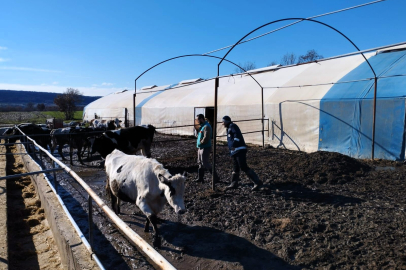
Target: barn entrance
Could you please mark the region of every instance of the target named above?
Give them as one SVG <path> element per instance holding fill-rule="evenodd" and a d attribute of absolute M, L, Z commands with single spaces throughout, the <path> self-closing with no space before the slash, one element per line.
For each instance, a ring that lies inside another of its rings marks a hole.
<path fill-rule="evenodd" d="M 199 129 L 200 127 L 200 126 L 197 121 L 196 118 L 198 114 L 203 114 L 210 124 L 211 125 L 213 125 L 214 119 L 214 107 L 195 107 L 194 110 L 195 131 Z M 196 131 L 195 134 L 197 134 Z"/>

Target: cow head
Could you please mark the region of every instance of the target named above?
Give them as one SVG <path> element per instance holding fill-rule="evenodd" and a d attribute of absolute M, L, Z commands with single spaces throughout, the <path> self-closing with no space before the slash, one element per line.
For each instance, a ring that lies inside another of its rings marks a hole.
<path fill-rule="evenodd" d="M 0 135 L 4 136 L 13 136 L 15 131 L 15 128 L 13 127 L 9 128 L 7 128 L 4 132 L 4 133 Z M 7 142 L 11 143 L 15 143 L 16 142 L 18 138 L 16 137 L 14 137 L 12 138 L 7 139 L 6 138 Z"/>
<path fill-rule="evenodd" d="M 91 154 L 95 154 L 97 151 L 104 159 L 109 154 L 116 148 L 112 141 L 103 135 L 100 136 L 95 138 L 91 140 Z"/>
<path fill-rule="evenodd" d="M 117 117 L 114 121 L 117 129 L 121 128 L 121 126 L 122 120 L 119 120 Z"/>
<path fill-rule="evenodd" d="M 184 203 L 185 178 L 184 176 L 180 174 L 176 174 L 175 176 L 172 176 L 168 179 L 164 176 L 161 174 L 159 174 L 158 178 L 161 183 L 168 187 L 168 188 L 165 189 L 164 194 L 168 202 L 174 209 L 177 214 L 182 214 L 186 211 Z"/>

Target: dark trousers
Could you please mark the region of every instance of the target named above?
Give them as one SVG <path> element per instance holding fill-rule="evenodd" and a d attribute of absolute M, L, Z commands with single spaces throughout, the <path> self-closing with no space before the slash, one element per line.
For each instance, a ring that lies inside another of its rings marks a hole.
<path fill-rule="evenodd" d="M 240 173 L 240 169 L 241 170 L 246 173 L 246 172 L 250 170 L 246 162 L 246 156 L 247 150 L 245 149 L 241 149 L 243 150 L 239 150 L 236 154 L 232 155 L 233 161 L 233 171 L 238 174 Z"/>

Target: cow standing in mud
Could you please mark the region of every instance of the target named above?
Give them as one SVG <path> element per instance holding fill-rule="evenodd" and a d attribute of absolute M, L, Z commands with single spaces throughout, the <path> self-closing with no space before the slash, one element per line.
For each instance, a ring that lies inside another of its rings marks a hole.
<path fill-rule="evenodd" d="M 115 150 L 106 157 L 105 165 L 107 177 L 107 182 L 106 189 L 111 198 L 112 208 L 118 215 L 120 212 L 120 200 L 128 202 L 135 203 L 146 216 L 146 223 L 144 229 L 145 233 L 149 231 L 149 223 L 153 224 L 154 236 L 153 243 L 154 247 L 161 247 L 161 239 L 159 235 L 157 224 L 157 216 L 162 210 L 167 201 L 177 214 L 183 214 L 185 211 L 184 199 L 185 177 L 179 174 L 172 176 L 158 161 L 141 156 L 127 155 L 118 150 Z"/>
<path fill-rule="evenodd" d="M 154 135 L 155 131 L 155 127 L 151 125 L 146 126 L 137 126 L 119 130 L 111 131 L 107 131 L 100 136 L 92 140 L 92 147 L 91 153 L 99 152 L 104 159 L 109 154 L 115 149 L 118 149 L 123 152 L 127 154 L 131 154 L 135 155 L 140 149 L 143 155 L 147 157 L 151 157 L 151 152 L 150 150 Z"/>
<path fill-rule="evenodd" d="M 87 144 L 87 134 L 95 130 L 91 128 L 61 128 L 59 129 L 55 129 L 51 131 L 51 135 L 52 145 L 51 152 L 52 154 L 58 145 L 58 152 L 62 159 L 66 160 L 63 154 L 62 150 L 64 145 L 68 144 L 69 146 L 70 164 L 73 165 L 72 156 L 73 158 L 73 150 L 77 148 L 77 154 L 78 160 L 83 166 L 82 155 L 82 148 L 84 153 L 84 148 Z"/>

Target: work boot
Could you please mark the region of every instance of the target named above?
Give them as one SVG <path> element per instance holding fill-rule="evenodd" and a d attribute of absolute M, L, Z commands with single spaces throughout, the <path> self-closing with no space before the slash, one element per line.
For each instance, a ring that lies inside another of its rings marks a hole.
<path fill-rule="evenodd" d="M 215 170 L 214 175 L 214 183 L 219 183 L 220 181 L 218 180 L 220 180 L 218 175 L 216 171 Z M 213 172 L 211 167 L 209 170 L 210 174 L 212 174 L 213 176 Z"/>
<path fill-rule="evenodd" d="M 204 172 L 205 174 L 204 170 L 206 169 L 202 168 L 198 168 L 198 177 L 193 181 L 195 182 L 199 182 L 203 183 L 204 179 Z"/>
<path fill-rule="evenodd" d="M 254 191 L 259 190 L 259 189 L 263 184 L 262 182 L 257 175 L 252 169 L 249 169 L 246 173 L 249 178 L 254 182 L 254 185 L 252 189 L 250 190 Z"/>
<path fill-rule="evenodd" d="M 232 174 L 232 180 L 230 185 L 226 187 L 226 190 L 230 189 L 234 189 L 238 188 L 239 174 L 234 172 Z"/>

